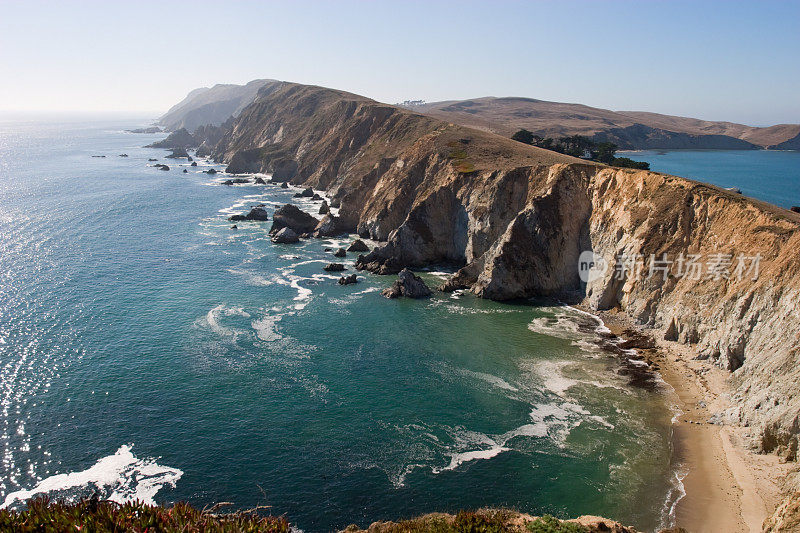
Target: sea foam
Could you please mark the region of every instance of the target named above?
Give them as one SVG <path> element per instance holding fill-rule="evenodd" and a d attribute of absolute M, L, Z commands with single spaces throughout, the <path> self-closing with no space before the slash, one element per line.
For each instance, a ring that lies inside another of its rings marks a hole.
<path fill-rule="evenodd" d="M 138 459 L 131 451 L 133 445 L 123 445 L 114 454 L 102 458 L 86 470 L 68 473 L 57 474 L 44 479 L 31 489 L 9 493 L 0 508 L 6 508 L 17 503 L 23 503 L 36 495 L 55 493 L 69 501 L 74 500 L 78 497 L 88 495 L 88 491 L 99 491 L 104 498 L 120 503 L 137 500 L 149 505 L 155 505 L 154 497 L 159 490 L 165 486 L 174 487 L 183 474 L 181 470 L 160 465 L 153 459 Z"/>

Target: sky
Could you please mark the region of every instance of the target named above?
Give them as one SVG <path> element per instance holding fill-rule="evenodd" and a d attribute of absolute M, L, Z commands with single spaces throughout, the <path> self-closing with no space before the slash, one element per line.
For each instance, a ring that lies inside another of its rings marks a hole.
<path fill-rule="evenodd" d="M 389 103 L 413 99 L 432 101 L 490 96 L 522 96 L 554 101 L 575 102 L 615 110 L 639 110 L 757 125 L 800 123 L 800 0 L 739 2 L 733 1 L 467 1 L 238 1 L 72 1 L 0 0 L 0 111 L 114 112 L 158 116 L 194 88 L 221 83 L 243 83 L 256 78 L 270 78 L 344 89 Z"/>

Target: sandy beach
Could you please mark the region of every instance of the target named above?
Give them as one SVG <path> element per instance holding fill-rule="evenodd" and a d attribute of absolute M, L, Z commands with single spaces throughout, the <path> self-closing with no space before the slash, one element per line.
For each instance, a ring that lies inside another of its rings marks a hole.
<path fill-rule="evenodd" d="M 793 467 L 772 454 L 758 454 L 747 448 L 746 428 L 708 423 L 712 415 L 729 407 L 728 393 L 730 373 L 712 365 L 709 361 L 696 360 L 691 346 L 656 339 L 657 348 L 640 350 L 649 361 L 656 364 L 664 381 L 674 389 L 674 400 L 681 413 L 673 424 L 674 447 L 685 474 L 683 480 L 685 495 L 676 505 L 676 525 L 692 533 L 740 532 L 747 533 L 761 533 L 764 520 L 773 513 L 780 501 L 782 480 Z M 600 316 L 612 332 L 623 337 L 632 324 L 626 316 L 612 312 L 603 312 Z"/>

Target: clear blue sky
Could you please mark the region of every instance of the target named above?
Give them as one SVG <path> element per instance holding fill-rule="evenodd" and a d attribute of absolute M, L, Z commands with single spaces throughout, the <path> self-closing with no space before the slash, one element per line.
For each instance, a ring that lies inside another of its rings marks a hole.
<path fill-rule="evenodd" d="M 390 103 L 408 99 L 438 100 L 510 95 L 579 103 L 619 110 L 643 110 L 760 125 L 800 120 L 800 1 L 759 2 L 701 1 L 539 1 L 370 2 L 366 1 L 286 2 L 69 1 L 51 2 L 0 0 L 0 110 L 119 110 L 159 114 L 196 87 L 228 82 L 242 83 L 260 76 L 345 89 Z"/>

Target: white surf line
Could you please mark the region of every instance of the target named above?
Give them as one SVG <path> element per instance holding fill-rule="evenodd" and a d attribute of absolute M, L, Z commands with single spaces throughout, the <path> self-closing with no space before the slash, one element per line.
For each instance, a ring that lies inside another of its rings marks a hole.
<path fill-rule="evenodd" d="M 94 487 L 111 491 L 108 499 L 121 503 L 129 502 L 137 500 L 149 505 L 155 505 L 154 497 L 161 488 L 167 485 L 174 487 L 183 474 L 181 470 L 160 465 L 153 459 L 137 459 L 131 451 L 132 445 L 122 445 L 115 454 L 101 458 L 91 467 L 82 471 L 54 475 L 44 479 L 31 489 L 18 491 L 8 494 L 0 508 L 6 508 L 16 502 L 24 502 L 36 495 L 85 487 Z"/>

